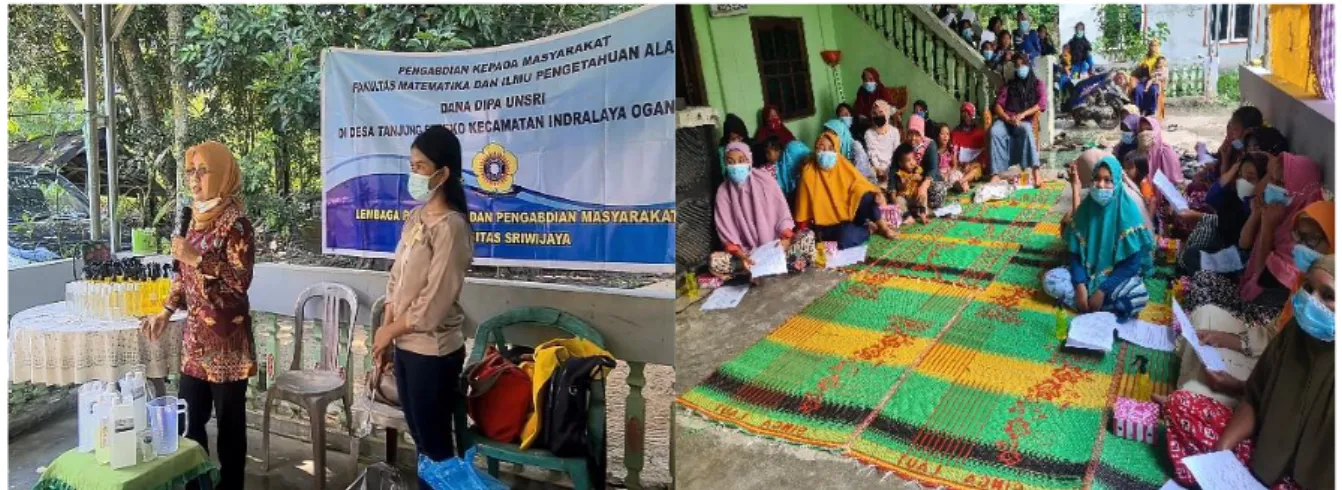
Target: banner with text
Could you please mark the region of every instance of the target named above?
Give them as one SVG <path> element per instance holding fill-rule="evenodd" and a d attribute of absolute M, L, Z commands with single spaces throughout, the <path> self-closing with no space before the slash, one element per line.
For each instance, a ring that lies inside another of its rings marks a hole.
<path fill-rule="evenodd" d="M 325 253 L 387 258 L 393 255 L 405 217 L 416 204 L 407 189 L 410 147 L 416 135 L 435 123 L 451 129 L 461 141 L 464 179 L 474 231 L 476 264 L 649 272 L 674 271 L 675 204 L 674 173 L 674 13 L 671 5 L 643 7 L 609 21 L 537 41 L 494 48 L 442 53 L 402 53 L 333 49 L 323 52 L 321 152 L 324 196 L 323 227 Z"/>

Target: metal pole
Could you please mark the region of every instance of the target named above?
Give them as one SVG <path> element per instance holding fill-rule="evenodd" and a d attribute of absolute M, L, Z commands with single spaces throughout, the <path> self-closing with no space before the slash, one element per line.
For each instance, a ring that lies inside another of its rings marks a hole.
<path fill-rule="evenodd" d="M 101 221 L 99 153 L 97 91 L 94 56 L 95 52 L 93 14 L 94 10 L 92 5 L 83 5 L 83 16 L 84 85 L 86 124 L 85 122 L 86 158 L 86 190 L 90 202 L 89 206 L 90 240 L 95 241 L 99 240 L 101 235 Z"/>
<path fill-rule="evenodd" d="M 119 189 L 117 162 L 116 129 L 116 103 L 115 99 L 114 64 L 112 33 L 112 5 L 102 4 L 101 13 L 105 111 L 105 129 L 107 149 L 108 203 L 109 217 L 108 226 L 110 247 L 114 254 L 121 249 L 120 225 L 117 216 Z"/>

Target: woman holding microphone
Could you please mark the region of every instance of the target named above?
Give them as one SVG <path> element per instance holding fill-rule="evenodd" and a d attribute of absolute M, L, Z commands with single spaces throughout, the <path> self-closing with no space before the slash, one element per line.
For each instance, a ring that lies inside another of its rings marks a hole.
<path fill-rule="evenodd" d="M 403 412 L 419 453 L 436 462 L 454 457 L 466 448 L 455 448 L 452 409 L 460 400 L 457 385 L 465 360 L 464 337 L 460 329 L 465 317 L 458 299 L 473 257 L 473 238 L 463 181 L 461 145 L 457 137 L 445 127 L 436 125 L 428 128 L 413 141 L 410 153 L 409 193 L 419 204 L 406 221 L 396 252 L 387 287 L 384 323 L 376 331 L 372 357 L 385 364 L 387 354 L 394 353 L 394 371 Z M 419 488 L 430 488 L 421 478 Z"/>
<path fill-rule="evenodd" d="M 252 279 L 255 254 L 253 230 L 238 195 L 242 187 L 240 170 L 228 148 L 221 143 L 210 141 L 193 147 L 185 153 L 187 180 L 193 199 L 190 226 L 186 236 L 172 239 L 172 255 L 181 266 L 162 313 L 144 320 L 142 328 L 150 339 L 158 339 L 175 311 L 185 309 L 188 313 L 183 333 L 179 396 L 188 403 L 189 425 L 186 436 L 209 450 L 206 427 L 212 411 L 218 416 L 218 456 L 221 467 L 220 490 L 243 489 L 246 442 L 245 401 L 249 378 L 257 373 L 248 291 Z"/>

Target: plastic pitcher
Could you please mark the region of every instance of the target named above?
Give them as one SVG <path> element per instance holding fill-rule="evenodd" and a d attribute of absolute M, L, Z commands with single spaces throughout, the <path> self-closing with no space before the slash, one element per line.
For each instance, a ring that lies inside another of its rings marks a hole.
<path fill-rule="evenodd" d="M 148 413 L 150 429 L 152 434 L 154 449 L 158 455 L 170 455 L 177 452 L 180 435 L 178 424 L 178 415 L 186 416 L 185 425 L 189 427 L 189 418 L 186 401 L 173 396 L 162 396 L 148 402 Z"/>

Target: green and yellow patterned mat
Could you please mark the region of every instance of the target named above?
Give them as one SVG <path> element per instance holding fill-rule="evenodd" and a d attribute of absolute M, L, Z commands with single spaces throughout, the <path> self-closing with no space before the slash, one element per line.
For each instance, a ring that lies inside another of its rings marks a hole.
<path fill-rule="evenodd" d="M 953 488 L 1049 489 L 1100 488 L 1159 488 L 1171 475 L 1162 447 L 1114 437 L 1107 429 L 1114 397 L 1132 392 L 1137 354 L 1148 358 L 1155 392 L 1166 393 L 1178 374 L 1175 356 L 1118 341 L 1107 356 L 1062 352 L 1055 331 L 1057 309 L 1038 285 L 1043 272 L 1062 263 L 1066 251 L 1059 237 L 1060 214 L 1051 211 L 1064 190 L 1057 182 L 1040 189 L 1020 190 L 1007 200 L 976 205 L 964 199 L 962 216 L 902 228 L 895 240 L 873 239 L 865 263 L 849 269 L 844 281 L 677 399 L 680 404 L 705 417 L 745 431 L 838 452 L 906 479 Z M 1171 271 L 1165 268 L 1147 283 L 1153 297 L 1140 318 L 1158 324 L 1168 324 L 1170 312 L 1166 295 Z"/>

